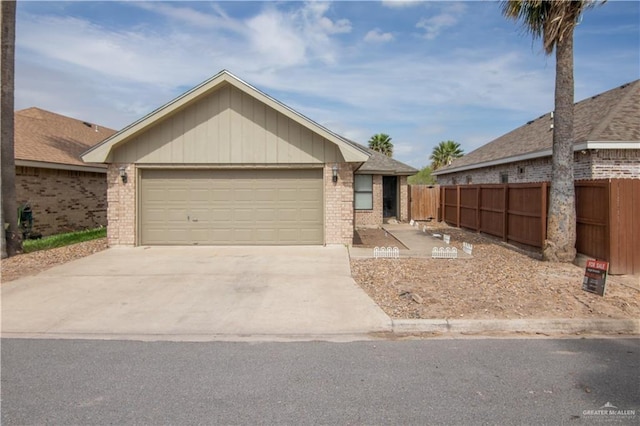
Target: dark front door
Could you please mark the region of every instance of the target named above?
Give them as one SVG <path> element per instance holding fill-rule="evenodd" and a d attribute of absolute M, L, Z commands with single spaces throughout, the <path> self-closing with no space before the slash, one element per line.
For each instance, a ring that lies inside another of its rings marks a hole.
<path fill-rule="evenodd" d="M 397 190 L 398 192 L 397 177 L 395 176 L 383 176 L 383 217 L 387 218 L 390 217 L 397 217 Z"/>

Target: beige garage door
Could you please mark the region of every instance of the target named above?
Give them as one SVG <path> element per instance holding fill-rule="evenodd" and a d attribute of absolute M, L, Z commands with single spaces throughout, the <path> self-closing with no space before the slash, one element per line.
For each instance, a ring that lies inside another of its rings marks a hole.
<path fill-rule="evenodd" d="M 322 169 L 305 170 L 142 170 L 140 190 L 140 213 L 141 245 L 266 245 L 323 244 L 323 190 Z"/>

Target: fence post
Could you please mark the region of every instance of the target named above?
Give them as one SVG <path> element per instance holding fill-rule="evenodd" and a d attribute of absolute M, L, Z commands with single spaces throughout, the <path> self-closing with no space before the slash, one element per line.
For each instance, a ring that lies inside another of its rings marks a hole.
<path fill-rule="evenodd" d="M 413 219 L 414 215 L 413 211 L 414 209 L 414 185 L 410 185 L 408 186 L 409 208 L 409 220 Z"/>
<path fill-rule="evenodd" d="M 611 210 L 616 208 L 619 202 L 619 189 L 618 185 L 613 185 L 619 181 L 611 179 L 607 179 L 605 187 L 605 199 L 608 204 L 606 209 L 605 226 L 605 248 L 606 258 L 610 263 L 609 268 L 615 271 L 619 257 L 618 253 L 620 245 L 618 236 L 620 224 L 618 220 L 612 223 L 613 218 L 617 219 L 617 210 Z"/>
<path fill-rule="evenodd" d="M 504 200 L 503 209 L 503 239 L 504 241 L 508 241 L 508 194 L 509 191 L 508 184 L 503 184 L 503 202 Z"/>
<path fill-rule="evenodd" d="M 480 210 L 481 206 L 480 207 L 481 199 L 481 187 L 479 184 L 476 188 L 476 228 L 477 232 L 480 232 L 481 226 L 480 220 L 481 220 Z"/>
<path fill-rule="evenodd" d="M 460 185 L 457 185 L 456 188 L 456 227 L 460 228 L 460 207 L 461 202 Z"/>
<path fill-rule="evenodd" d="M 544 250 L 544 243 L 546 239 L 546 235 L 547 229 L 546 227 L 547 223 L 547 194 L 548 192 L 547 187 L 548 183 L 546 181 L 541 183 L 541 209 L 540 213 L 541 217 L 541 246 Z"/>
<path fill-rule="evenodd" d="M 440 215 L 439 219 L 438 217 L 438 222 L 442 222 L 445 218 L 445 213 L 444 215 L 445 207 L 446 193 L 444 189 L 444 186 L 442 186 L 437 190 L 440 194 L 440 198 L 438 201 L 438 212 Z"/>

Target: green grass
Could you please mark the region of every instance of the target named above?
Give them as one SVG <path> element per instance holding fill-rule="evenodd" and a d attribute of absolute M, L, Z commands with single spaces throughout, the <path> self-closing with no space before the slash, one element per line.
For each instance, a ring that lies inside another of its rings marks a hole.
<path fill-rule="evenodd" d="M 55 235 L 36 240 L 25 240 L 23 243 L 23 249 L 24 253 L 28 253 L 41 250 L 45 250 L 65 246 L 82 242 L 106 237 L 106 227 L 101 227 L 99 228 Z"/>

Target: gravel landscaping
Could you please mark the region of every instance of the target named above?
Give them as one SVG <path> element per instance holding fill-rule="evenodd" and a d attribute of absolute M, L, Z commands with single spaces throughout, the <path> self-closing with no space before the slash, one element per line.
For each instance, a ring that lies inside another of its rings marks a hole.
<path fill-rule="evenodd" d="M 31 253 L 17 255 L 7 259 L 2 259 L 2 282 L 8 282 L 25 276 L 32 275 L 50 268 L 103 250 L 107 248 L 107 238 L 101 238 L 93 240 L 66 246 L 53 249 L 36 251 Z"/>
<path fill-rule="evenodd" d="M 608 276 L 605 298 L 581 290 L 584 268 L 569 264 L 543 262 L 515 248 L 484 235 L 447 226 L 443 223 L 427 223 L 430 230 L 451 235 L 451 245 L 462 251 L 462 241 L 473 243 L 473 259 L 402 258 L 398 259 L 351 259 L 351 268 L 354 279 L 391 318 L 430 319 L 479 319 L 560 318 L 613 318 L 617 319 L 640 318 L 640 291 L 627 283 L 637 281 L 637 277 Z M 384 230 L 359 232 L 356 239 L 361 247 L 385 246 L 388 239 Z"/>

